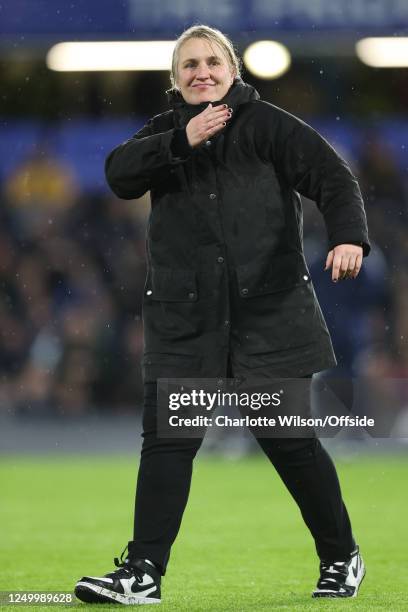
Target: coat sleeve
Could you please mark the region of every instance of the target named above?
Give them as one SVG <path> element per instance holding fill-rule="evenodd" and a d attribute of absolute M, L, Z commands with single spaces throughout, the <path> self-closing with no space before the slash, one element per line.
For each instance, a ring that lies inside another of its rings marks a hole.
<path fill-rule="evenodd" d="M 131 138 L 118 146 L 108 155 L 105 164 L 105 171 L 107 182 L 114 193 L 120 198 L 131 199 L 140 197 L 168 175 L 173 166 L 186 162 L 190 152 L 185 130 L 174 128 L 158 133 L 154 128 L 154 117 L 139 131 Z"/>
<path fill-rule="evenodd" d="M 324 218 L 328 234 L 329 250 L 340 244 L 348 243 L 361 244 L 364 256 L 368 255 L 370 248 L 365 210 L 358 182 L 347 164 L 326 140 L 311 127 L 296 117 L 270 104 L 261 102 L 256 121 L 255 142 L 259 154 L 266 161 L 272 161 L 278 172 L 293 189 L 306 197 L 315 201 Z"/>

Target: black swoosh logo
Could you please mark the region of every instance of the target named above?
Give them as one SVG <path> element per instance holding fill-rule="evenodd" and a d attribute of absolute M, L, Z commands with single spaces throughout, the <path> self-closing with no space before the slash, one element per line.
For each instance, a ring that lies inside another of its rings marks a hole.
<path fill-rule="evenodd" d="M 358 573 L 359 569 L 359 558 L 357 555 L 357 561 L 356 568 L 352 567 L 352 571 L 355 578 L 357 578 Z"/>

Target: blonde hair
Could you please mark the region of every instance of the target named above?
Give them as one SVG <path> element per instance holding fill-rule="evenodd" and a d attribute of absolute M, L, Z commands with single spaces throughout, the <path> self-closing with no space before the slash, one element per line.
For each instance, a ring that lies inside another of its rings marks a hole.
<path fill-rule="evenodd" d="M 170 77 L 172 88 L 177 90 L 177 71 L 181 46 L 188 40 L 192 38 L 198 38 L 205 39 L 209 44 L 217 43 L 223 51 L 227 59 L 231 69 L 235 74 L 236 77 L 240 77 L 241 60 L 238 56 L 230 39 L 217 29 L 204 25 L 195 25 L 190 27 L 181 34 L 177 40 L 173 51 L 171 72 Z"/>

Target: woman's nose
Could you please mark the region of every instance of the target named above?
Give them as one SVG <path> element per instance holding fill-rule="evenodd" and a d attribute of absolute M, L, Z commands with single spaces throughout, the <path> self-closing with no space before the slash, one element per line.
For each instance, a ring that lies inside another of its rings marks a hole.
<path fill-rule="evenodd" d="M 210 74 L 209 68 L 208 67 L 206 63 L 204 63 L 197 66 L 196 77 L 196 78 L 203 79 L 208 78 Z"/>

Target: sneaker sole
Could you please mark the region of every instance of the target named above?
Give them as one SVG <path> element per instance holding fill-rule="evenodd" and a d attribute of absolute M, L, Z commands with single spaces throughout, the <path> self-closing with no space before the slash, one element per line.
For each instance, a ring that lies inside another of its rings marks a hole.
<path fill-rule="evenodd" d="M 116 603 L 124 605 L 155 604 L 161 603 L 161 599 L 158 599 L 146 597 L 137 597 L 137 595 L 131 596 L 124 595 L 107 590 L 109 589 L 83 582 L 78 582 L 74 591 L 77 598 L 86 603 Z"/>

